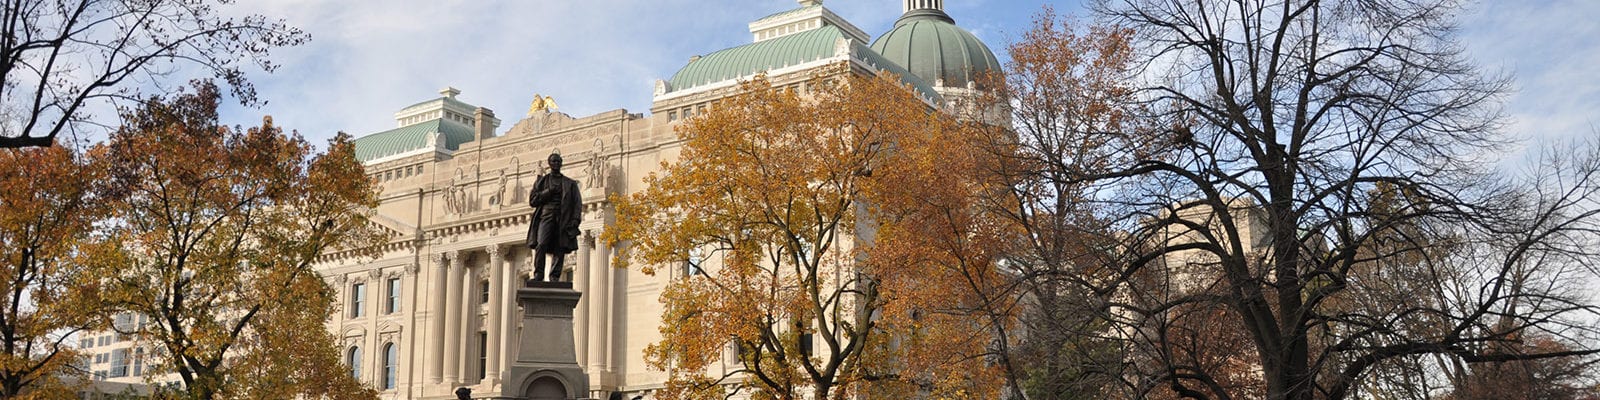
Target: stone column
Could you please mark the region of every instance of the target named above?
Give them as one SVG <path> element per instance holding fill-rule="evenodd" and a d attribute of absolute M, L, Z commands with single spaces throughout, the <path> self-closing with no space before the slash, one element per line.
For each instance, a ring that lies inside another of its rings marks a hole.
<path fill-rule="evenodd" d="M 503 378 L 508 365 L 512 363 L 512 358 L 504 356 L 514 350 L 513 346 L 519 336 L 517 327 L 521 317 L 518 313 L 517 296 L 517 289 L 522 287 L 524 283 L 521 277 L 521 266 L 525 264 L 530 257 L 526 256 L 512 257 L 508 256 L 508 265 L 499 272 L 503 275 L 502 280 L 503 284 L 498 295 L 502 298 L 499 315 L 501 323 L 501 334 L 498 346 L 501 354 L 501 369 Z M 524 254 L 522 250 L 525 246 L 519 243 L 512 248 L 519 249 L 511 253 L 517 255 Z"/>
<path fill-rule="evenodd" d="M 446 303 L 441 311 L 446 317 L 446 325 L 443 344 L 444 372 L 443 380 L 449 386 L 453 386 L 460 382 L 459 368 L 462 355 L 459 351 L 459 345 L 462 341 L 462 323 L 465 319 L 462 314 L 463 306 L 461 302 L 463 289 L 462 271 L 466 270 L 462 258 L 464 254 L 459 251 L 452 251 L 450 255 L 450 266 L 445 290 L 440 293 L 446 298 Z"/>
<path fill-rule="evenodd" d="M 431 330 L 429 337 L 427 373 L 430 380 L 435 383 L 442 382 L 442 377 L 445 341 L 443 337 L 446 330 L 445 320 L 446 300 L 445 292 L 446 286 L 446 275 L 449 271 L 443 254 L 433 254 L 430 260 L 433 267 L 430 284 L 432 303 L 429 312 L 429 317 L 431 321 Z"/>
<path fill-rule="evenodd" d="M 616 309 L 614 288 L 616 290 L 616 271 L 609 266 L 610 250 L 609 246 L 604 243 L 599 243 L 595 250 L 597 260 L 594 263 L 594 268 L 602 271 L 605 278 L 604 298 L 600 300 L 605 309 L 605 318 L 602 322 L 604 327 L 603 352 L 602 366 L 607 374 L 613 372 L 614 348 Z"/>
<path fill-rule="evenodd" d="M 459 340 L 455 345 L 458 363 L 456 372 L 460 378 L 457 382 L 462 383 L 473 382 L 475 378 L 474 369 L 476 359 L 472 355 L 478 341 L 473 321 L 479 304 L 477 294 L 479 285 L 471 266 L 463 265 L 459 272 L 461 283 L 458 287 L 458 302 L 459 317 L 456 321 Z"/>
<path fill-rule="evenodd" d="M 588 286 L 590 281 L 588 275 L 591 268 L 590 263 L 589 250 L 592 245 L 592 236 L 587 234 L 579 239 L 579 247 L 577 251 L 578 259 L 577 268 L 572 275 L 573 288 L 586 294 L 580 298 L 574 311 L 574 333 L 576 362 L 581 366 L 586 364 L 588 357 L 587 351 L 588 335 L 588 311 L 592 296 L 592 289 Z"/>
<path fill-rule="evenodd" d="M 507 248 L 496 244 L 488 247 L 489 261 L 485 272 L 489 275 L 490 283 L 489 289 L 490 299 L 486 324 L 487 328 L 486 371 L 485 375 L 487 383 L 491 386 L 499 382 L 501 367 L 501 339 L 502 335 L 503 303 L 502 288 L 504 284 L 502 271 L 506 269 L 504 253 Z"/>
<path fill-rule="evenodd" d="M 586 273 L 589 274 L 589 290 L 583 297 L 588 297 L 588 321 L 586 369 L 592 375 L 591 384 L 598 385 L 602 382 L 598 378 L 603 369 L 603 365 L 605 346 L 604 334 L 606 330 L 605 322 L 609 316 L 606 312 L 606 300 L 609 290 L 604 269 L 588 264 Z M 588 254 L 594 250 L 591 246 L 580 245 L 584 254 Z"/>

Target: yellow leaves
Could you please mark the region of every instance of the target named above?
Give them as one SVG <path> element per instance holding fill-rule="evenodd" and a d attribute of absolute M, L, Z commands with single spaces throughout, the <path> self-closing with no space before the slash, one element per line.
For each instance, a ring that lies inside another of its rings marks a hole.
<path fill-rule="evenodd" d="M 0 151 L 0 329 L 5 331 L 0 352 L 0 397 L 29 396 L 42 399 L 40 390 L 64 390 L 59 377 L 79 374 L 67 364 L 78 356 L 56 339 L 67 332 L 98 328 L 106 321 L 99 285 L 92 283 L 109 271 L 108 265 L 88 262 L 85 256 L 99 253 L 97 239 L 91 235 L 94 223 L 104 217 L 108 209 L 100 197 L 106 172 L 102 149 L 96 148 L 83 152 L 63 146 Z"/>
<path fill-rule="evenodd" d="M 330 251 L 364 249 L 388 241 L 388 235 L 368 221 L 369 209 L 377 204 L 376 190 L 356 159 L 348 135 L 334 137 L 326 153 L 313 155 L 313 148 L 296 133 L 286 133 L 268 117 L 259 126 L 241 130 L 222 127 L 216 121 L 217 88 L 202 84 L 194 94 L 183 94 L 169 100 L 153 100 L 124 116 L 125 125 L 112 136 L 111 155 L 119 164 L 112 183 L 121 192 L 113 227 L 130 252 L 122 257 L 124 271 L 115 277 L 112 295 L 129 310 L 164 322 L 140 333 L 140 337 L 174 354 L 161 369 L 179 372 L 194 397 L 255 397 L 259 398 L 373 396 L 341 370 L 333 340 L 322 327 L 332 310 L 333 292 L 312 268 L 316 258 Z"/>
<path fill-rule="evenodd" d="M 930 384 L 967 397 L 993 397 L 998 387 L 995 369 L 971 354 L 986 348 L 993 323 L 1007 323 L 1006 317 L 981 319 L 951 310 L 1007 303 L 962 292 L 992 289 L 1000 280 L 993 271 L 997 238 L 1011 233 L 978 212 L 978 201 L 1006 186 L 977 179 L 984 167 L 969 127 L 937 112 L 892 76 L 856 76 L 840 65 L 800 82 L 775 83 L 762 75 L 742 84 L 740 92 L 678 127 L 683 145 L 679 159 L 645 179 L 646 189 L 629 197 L 613 199 L 619 218 L 602 236 L 620 250 L 615 266 L 636 265 L 649 274 L 701 257 L 705 274 L 674 280 L 664 292 L 663 341 L 649 346 L 646 360 L 671 374 L 667 392 L 692 399 L 719 393 L 720 382 L 748 385 L 751 398 L 793 398 L 816 388 L 819 397 L 870 393 L 894 398 Z M 738 366 L 726 376 L 704 375 L 719 361 Z M 950 316 L 908 323 L 916 310 L 946 313 Z M 739 356 L 729 355 L 731 343 L 744 344 Z"/>

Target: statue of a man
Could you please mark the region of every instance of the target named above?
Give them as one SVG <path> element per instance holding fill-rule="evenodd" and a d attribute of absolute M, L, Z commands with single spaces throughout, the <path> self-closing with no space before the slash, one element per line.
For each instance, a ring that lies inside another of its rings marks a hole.
<path fill-rule="evenodd" d="M 553 264 L 547 280 L 553 282 L 559 281 L 565 255 L 578 249 L 579 225 L 581 221 L 581 200 L 577 181 L 561 174 L 562 159 L 559 154 L 551 154 L 548 159 L 550 172 L 539 177 L 534 184 L 529 195 L 529 205 L 535 209 L 529 229 L 527 243 L 534 253 L 534 270 L 532 280 L 537 281 L 543 276 L 548 254 Z"/>

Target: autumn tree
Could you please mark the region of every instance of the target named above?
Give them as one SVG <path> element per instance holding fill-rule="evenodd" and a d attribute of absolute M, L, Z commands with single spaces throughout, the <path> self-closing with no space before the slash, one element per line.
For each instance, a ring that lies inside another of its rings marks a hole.
<path fill-rule="evenodd" d="M 98 260 L 97 255 L 114 244 L 96 240 L 93 224 L 105 217 L 109 209 L 103 196 L 107 174 L 103 146 L 85 152 L 64 146 L 0 151 L 0 246 L 5 255 L 0 265 L 0 360 L 0 398 L 52 398 L 50 393 L 71 393 L 63 378 L 86 376 L 73 366 L 81 357 L 71 341 L 78 332 L 103 328 L 109 314 L 97 283 L 112 267 Z"/>
<path fill-rule="evenodd" d="M 226 398 L 371 398 L 375 393 L 355 382 L 340 363 L 333 337 L 323 327 L 334 311 L 336 294 L 312 268 L 317 257 L 331 251 L 368 248 L 386 239 L 368 219 L 376 202 L 376 189 L 363 172 L 348 136 L 337 135 L 320 155 L 297 134 L 286 134 L 267 117 L 258 128 L 230 128 L 217 123 L 218 88 L 202 82 L 193 90 L 167 99 L 151 99 L 124 115 L 124 124 L 111 136 L 112 184 L 121 199 L 115 204 L 114 231 L 126 247 L 120 271 L 109 280 L 118 305 L 151 321 L 130 333 L 156 350 L 156 373 L 174 373 L 181 378 L 185 397 L 201 399 Z"/>
<path fill-rule="evenodd" d="M 270 72 L 275 67 L 266 59 L 273 48 L 302 44 L 308 37 L 299 30 L 257 14 L 233 19 L 220 15 L 217 6 L 233 3 L 229 0 L 7 0 L 0 14 L 0 121 L 0 148 L 52 145 L 59 133 L 74 133 L 94 123 L 87 111 L 102 104 L 125 105 L 136 103 L 138 88 L 150 86 L 165 88 L 172 74 L 193 69 L 226 81 L 236 97 L 246 104 L 259 103 L 242 69 L 252 64 Z"/>
<path fill-rule="evenodd" d="M 1106 146 L 1107 141 L 1149 130 L 1138 117 L 1133 88 L 1126 79 L 1132 66 L 1131 31 L 1117 27 L 1084 24 L 1045 8 L 1016 42 L 1008 46 L 1009 59 L 1003 73 L 984 77 L 994 89 L 975 99 L 979 109 L 1009 110 L 1009 124 L 967 126 L 967 133 L 984 154 L 978 157 L 975 180 L 1005 184 L 1008 189 L 976 204 L 987 211 L 988 223 L 1006 225 L 1020 234 L 1000 252 L 1013 286 L 1010 295 L 1023 303 L 1017 335 L 1005 344 L 1009 368 L 1015 375 L 1013 398 L 1064 399 L 1103 399 L 1119 393 L 1132 360 L 1105 304 L 1111 295 L 1093 290 L 1095 284 L 1113 279 L 1114 250 L 1119 245 L 1116 223 L 1091 201 L 1101 190 L 1076 178 L 1089 171 L 1129 161 L 1130 157 Z"/>
<path fill-rule="evenodd" d="M 1251 398 L 1257 386 L 1266 399 L 1343 399 L 1357 396 L 1376 370 L 1420 356 L 1468 364 L 1585 356 L 1597 351 L 1586 324 L 1596 309 L 1578 284 L 1592 278 L 1600 191 L 1600 152 L 1590 143 L 1545 159 L 1524 176 L 1486 170 L 1485 157 L 1505 149 L 1496 101 L 1507 81 L 1482 75 L 1463 59 L 1451 34 L 1456 2 L 1183 0 L 1117 0 L 1096 3 L 1101 19 L 1128 29 L 1130 70 L 1106 72 L 1134 88 L 1125 97 L 1037 80 L 1014 104 L 1073 119 L 1044 119 L 1018 112 L 1020 146 L 1068 150 L 1026 157 L 1042 164 L 1017 172 L 1041 171 L 1037 217 L 1077 218 L 1065 232 L 1088 232 L 1089 251 L 1041 251 L 1040 256 L 1085 255 L 1084 262 L 1047 263 L 1041 272 L 1087 296 L 1134 369 L 1124 369 L 1129 396 L 1148 397 L 1162 390 L 1187 399 Z M 1187 348 L 1184 333 L 1213 329 L 1236 332 L 1245 354 L 1218 354 L 1205 347 Z M 1498 346 L 1537 333 L 1577 346 L 1559 351 L 1504 352 Z M 1098 97 L 1132 105 L 1089 114 Z M 1133 113 L 1134 122 L 1114 125 L 1119 108 Z M 1382 184 L 1407 195 L 1386 197 Z M 1071 60 L 1071 52 L 1044 56 Z"/>
<path fill-rule="evenodd" d="M 677 398 L 719 398 L 739 392 L 762 398 L 902 397 L 919 391 L 946 397 L 993 398 L 1000 386 L 999 373 L 987 358 L 994 325 L 1007 321 L 971 311 L 986 299 L 961 289 L 985 285 L 956 282 L 964 277 L 996 281 L 988 251 L 968 242 L 960 254 L 974 255 L 968 261 L 926 251 L 929 246 L 952 244 L 969 238 L 949 234 L 924 239 L 903 232 L 915 229 L 915 212 L 899 207 L 919 196 L 977 188 L 958 179 L 918 181 L 967 166 L 945 162 L 961 158 L 961 142 L 940 142 L 950 121 L 921 96 L 890 76 L 867 76 L 838 67 L 793 86 L 778 86 L 762 76 L 741 84 L 738 93 L 678 128 L 683 147 L 676 161 L 663 164 L 663 173 L 646 177 L 644 191 L 618 201 L 618 222 L 604 237 L 627 248 L 618 265 L 636 265 L 650 275 L 671 269 L 672 281 L 664 291 L 663 340 L 647 347 L 647 362 L 670 373 L 665 396 Z M 916 182 L 920 193 L 890 191 Z M 734 367 L 713 368 L 719 360 Z M 927 221 L 931 227 L 952 221 Z"/>
<path fill-rule="evenodd" d="M 1455 380 L 1446 399 L 1454 400 L 1522 399 L 1585 400 L 1600 397 L 1600 384 L 1596 383 L 1595 368 L 1596 360 L 1566 357 L 1484 363 L 1472 366 L 1470 371 L 1460 371 L 1450 379 Z M 1543 335 L 1525 339 L 1511 346 L 1502 346 L 1503 351 L 1523 353 L 1557 353 L 1571 351 L 1571 347 Z"/>

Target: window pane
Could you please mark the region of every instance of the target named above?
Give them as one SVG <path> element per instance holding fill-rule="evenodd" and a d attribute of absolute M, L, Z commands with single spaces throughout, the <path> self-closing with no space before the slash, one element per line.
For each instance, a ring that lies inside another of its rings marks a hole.
<path fill-rule="evenodd" d="M 400 303 L 401 283 L 399 278 L 390 278 L 388 281 L 388 291 L 387 298 L 386 313 L 394 313 L 399 311 L 400 307 Z"/>
<path fill-rule="evenodd" d="M 108 375 L 113 378 L 124 377 L 128 376 L 129 371 L 128 358 L 128 349 L 116 349 L 111 354 L 111 368 Z"/>
<path fill-rule="evenodd" d="M 382 388 L 387 390 L 395 388 L 396 384 L 396 371 L 398 360 L 398 352 L 396 347 L 392 342 L 384 346 L 385 355 L 383 368 L 384 376 Z"/>
<path fill-rule="evenodd" d="M 485 379 L 487 375 L 486 367 L 487 341 L 486 332 L 479 332 L 478 361 L 478 371 L 480 372 L 479 379 Z"/>
<path fill-rule="evenodd" d="M 351 369 L 352 376 L 359 382 L 361 379 L 361 374 L 360 370 L 361 366 L 361 354 L 359 346 L 354 346 L 348 351 L 347 362 Z"/>
<path fill-rule="evenodd" d="M 351 298 L 351 310 L 350 314 L 352 318 L 360 318 L 363 314 L 363 300 L 365 296 L 364 284 L 359 283 L 352 285 Z"/>

